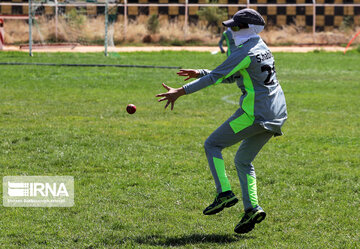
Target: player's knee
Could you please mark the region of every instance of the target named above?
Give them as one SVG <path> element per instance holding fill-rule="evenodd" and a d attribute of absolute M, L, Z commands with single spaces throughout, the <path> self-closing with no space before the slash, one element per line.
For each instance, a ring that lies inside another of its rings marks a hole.
<path fill-rule="evenodd" d="M 204 147 L 206 151 L 216 150 L 220 150 L 218 149 L 222 150 L 221 149 L 220 145 L 219 147 L 218 144 L 209 137 L 210 138 L 207 138 L 204 144 Z"/>
<path fill-rule="evenodd" d="M 236 168 L 241 169 L 242 169 L 246 168 L 251 167 L 251 162 L 249 162 L 240 158 L 235 157 L 234 161 Z"/>
<path fill-rule="evenodd" d="M 211 149 L 213 146 L 210 140 L 208 139 L 207 138 L 204 144 L 205 151 L 207 151 L 211 150 Z"/>

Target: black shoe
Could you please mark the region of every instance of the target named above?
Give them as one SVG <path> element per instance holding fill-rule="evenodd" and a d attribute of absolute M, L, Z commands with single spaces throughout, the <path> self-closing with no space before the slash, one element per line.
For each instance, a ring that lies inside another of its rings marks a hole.
<path fill-rule="evenodd" d="M 265 219 L 266 215 L 266 214 L 260 206 L 258 206 L 258 207 L 246 212 L 245 213 L 241 220 L 236 226 L 234 230 L 237 233 L 244 234 L 242 233 L 247 233 L 254 229 L 256 223 L 259 223 Z"/>
<path fill-rule="evenodd" d="M 237 197 L 234 194 L 231 190 L 217 194 L 213 203 L 206 208 L 203 212 L 204 215 L 212 215 L 217 213 L 221 211 L 226 207 L 227 208 L 232 206 L 236 204 L 238 201 Z"/>

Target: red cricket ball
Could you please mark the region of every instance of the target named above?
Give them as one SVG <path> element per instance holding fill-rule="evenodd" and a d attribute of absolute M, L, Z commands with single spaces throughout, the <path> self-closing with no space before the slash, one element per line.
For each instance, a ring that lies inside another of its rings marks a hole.
<path fill-rule="evenodd" d="M 136 106 L 132 104 L 128 104 L 126 108 L 126 111 L 130 114 L 134 114 L 136 111 Z"/>

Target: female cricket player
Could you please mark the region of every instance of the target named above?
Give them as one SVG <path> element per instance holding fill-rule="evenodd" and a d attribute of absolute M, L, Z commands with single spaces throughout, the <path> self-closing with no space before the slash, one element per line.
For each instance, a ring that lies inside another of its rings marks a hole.
<path fill-rule="evenodd" d="M 224 162 L 221 150 L 242 141 L 234 160 L 240 182 L 245 213 L 233 231 L 237 233 L 246 233 L 252 230 L 256 223 L 260 223 L 265 218 L 266 214 L 260 206 L 258 202 L 255 171 L 252 162 L 260 150 L 273 136 L 282 135 L 281 128 L 287 118 L 286 102 L 283 91 L 277 79 L 273 55 L 258 34 L 263 30 L 265 22 L 259 13 L 251 9 L 244 9 L 239 11 L 229 20 L 223 22 L 224 26 L 231 28 L 236 47 L 225 61 L 212 71 L 206 70 L 181 70 L 176 74 L 187 77 L 185 81 L 191 78 L 198 78 L 180 88 L 175 89 L 163 84 L 168 92 L 156 95 L 156 97 L 162 97 L 157 101 L 167 101 L 165 108 L 170 104 L 172 111 L 175 101 L 182 95 L 188 95 L 211 85 L 236 82 L 242 93 L 240 100 L 240 106 L 238 110 L 209 136 L 205 142 L 205 150 L 211 172 L 215 181 L 217 192 L 214 202 L 202 212 L 206 215 L 212 215 L 236 204 L 238 200 L 231 190 L 231 186 L 225 172 Z"/>
<path fill-rule="evenodd" d="M 223 42 L 225 39 L 227 47 L 227 51 L 226 52 L 227 56 L 229 56 L 234 48 L 236 48 L 232 35 L 231 28 L 227 28 L 222 34 L 221 38 L 218 44 L 220 49 L 221 53 L 225 53 L 225 50 L 223 48 Z"/>

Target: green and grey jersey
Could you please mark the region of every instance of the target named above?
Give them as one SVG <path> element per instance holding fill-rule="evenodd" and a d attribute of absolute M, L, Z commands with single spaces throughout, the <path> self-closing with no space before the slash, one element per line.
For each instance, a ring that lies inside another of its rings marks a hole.
<path fill-rule="evenodd" d="M 262 39 L 258 36 L 250 39 L 232 51 L 231 55 L 220 65 L 212 71 L 201 69 L 199 78 L 183 86 L 186 94 L 193 93 L 208 86 L 221 83 L 232 83 L 236 82 L 242 93 L 240 100 L 240 110 L 242 114 L 230 124 L 234 131 L 236 133 L 249 126 L 258 122 L 261 126 L 277 135 L 282 135 L 281 128 L 287 118 L 287 112 L 285 98 L 283 91 L 277 79 L 276 75 L 274 57 Z"/>
<path fill-rule="evenodd" d="M 234 42 L 231 30 L 227 29 L 227 30 L 223 32 L 222 36 L 219 42 L 219 46 L 222 51 L 223 51 L 223 47 L 222 45 L 224 40 L 226 41 L 227 47 L 227 56 L 230 56 L 231 52 L 236 48 L 235 42 Z"/>

